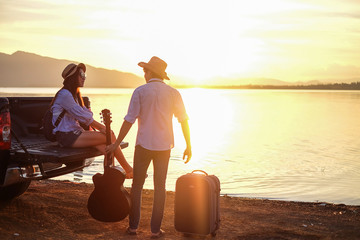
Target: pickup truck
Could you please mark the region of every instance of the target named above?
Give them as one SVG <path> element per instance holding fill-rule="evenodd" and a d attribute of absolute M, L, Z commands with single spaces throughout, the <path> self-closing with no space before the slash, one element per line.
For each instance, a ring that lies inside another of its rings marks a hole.
<path fill-rule="evenodd" d="M 63 148 L 58 146 L 57 142 L 51 142 L 45 139 L 41 129 L 42 121 L 45 111 L 49 108 L 52 97 L 0 97 L 0 201 L 10 200 L 24 193 L 30 185 L 31 181 L 51 178 L 77 171 L 88 166 L 93 162 L 95 157 L 102 154 L 96 148 Z M 90 108 L 90 101 L 88 97 L 84 97 L 84 102 L 86 107 Z M 123 142 L 121 148 L 127 147 L 129 143 Z"/>

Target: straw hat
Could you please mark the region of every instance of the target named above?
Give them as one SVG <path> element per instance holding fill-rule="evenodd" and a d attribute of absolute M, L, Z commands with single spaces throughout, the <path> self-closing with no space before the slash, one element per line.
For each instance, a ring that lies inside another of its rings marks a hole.
<path fill-rule="evenodd" d="M 86 71 L 86 66 L 82 63 L 80 63 L 77 65 L 73 63 L 70 63 L 70 64 L 66 66 L 62 73 L 62 77 L 65 79 L 70 76 L 74 74 L 78 68 L 81 68 L 85 73 Z"/>
<path fill-rule="evenodd" d="M 155 56 L 153 57 L 152 57 L 148 63 L 142 62 L 138 63 L 139 66 L 143 68 L 147 69 L 151 71 L 165 79 L 170 80 L 165 71 L 167 66 L 167 63 L 161 59 Z"/>

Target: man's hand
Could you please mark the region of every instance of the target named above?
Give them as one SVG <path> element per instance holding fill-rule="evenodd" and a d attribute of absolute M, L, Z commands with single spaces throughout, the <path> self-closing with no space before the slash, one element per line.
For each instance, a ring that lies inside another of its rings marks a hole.
<path fill-rule="evenodd" d="M 185 160 L 185 164 L 189 162 L 192 156 L 191 148 L 190 137 L 190 131 L 189 127 L 188 122 L 189 121 L 185 120 L 181 122 L 181 126 L 184 138 L 185 138 L 187 148 L 186 146 L 186 148 L 183 155 L 183 160 Z M 187 160 L 186 158 L 187 155 Z"/>
<path fill-rule="evenodd" d="M 105 150 L 107 154 L 112 153 L 116 150 L 117 146 L 115 144 L 111 144 L 111 145 L 106 146 Z"/>
<path fill-rule="evenodd" d="M 183 160 L 185 160 L 184 164 L 185 162 L 185 164 L 189 162 L 192 156 L 192 154 L 191 147 L 187 147 L 184 152 L 183 155 Z"/>

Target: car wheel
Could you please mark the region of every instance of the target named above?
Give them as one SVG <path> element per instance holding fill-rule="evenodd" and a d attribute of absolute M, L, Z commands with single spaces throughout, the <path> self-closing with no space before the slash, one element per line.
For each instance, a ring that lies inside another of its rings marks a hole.
<path fill-rule="evenodd" d="M 25 192 L 28 188 L 31 182 L 30 180 L 22 182 L 3 187 L 0 187 L 0 200 L 4 201 L 9 200 L 10 200 L 19 196 Z"/>

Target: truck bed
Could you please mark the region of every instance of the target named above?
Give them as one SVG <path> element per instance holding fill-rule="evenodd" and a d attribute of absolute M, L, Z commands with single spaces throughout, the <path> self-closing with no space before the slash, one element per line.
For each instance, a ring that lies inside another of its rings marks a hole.
<path fill-rule="evenodd" d="M 2 150 L 1 152 L 0 171 L 0 190 L 3 190 L 4 196 L 10 195 L 4 192 L 11 191 L 10 196 L 15 197 L 24 192 L 29 185 L 30 181 L 50 178 L 55 177 L 79 170 L 90 165 L 96 156 L 103 154 L 95 148 L 90 147 L 86 148 L 64 148 L 59 146 L 57 142 L 51 142 L 45 139 L 42 130 L 42 119 L 47 109 L 49 108 L 52 97 L 0 97 L 1 108 L 3 112 L 9 112 L 11 120 L 11 148 Z M 90 109 L 90 101 L 88 97 L 83 97 L 85 106 Z M 124 148 L 129 144 L 123 142 L 119 147 Z"/>
<path fill-rule="evenodd" d="M 12 140 L 12 146 L 10 151 L 11 159 L 10 167 L 15 165 L 15 176 L 21 175 L 23 179 L 35 180 L 50 178 L 69 173 L 80 169 L 91 164 L 96 156 L 102 155 L 102 153 L 95 148 L 90 147 L 86 148 L 65 148 L 61 147 L 55 142 L 50 142 L 42 136 L 31 137 L 23 137 L 19 139 L 21 143 L 16 140 Z M 38 166 L 38 170 L 32 171 L 28 173 L 23 172 L 18 175 L 19 168 L 17 167 L 28 169 L 29 165 L 32 168 Z M 119 145 L 123 148 L 127 147 L 129 143 L 123 142 Z M 9 174 L 14 173 L 12 169 Z"/>
<path fill-rule="evenodd" d="M 102 153 L 95 148 L 90 147 L 86 148 L 65 148 L 61 147 L 55 142 L 50 142 L 42 136 L 24 137 L 19 139 L 22 144 L 13 139 L 10 153 L 15 161 L 19 161 L 24 162 L 24 158 L 25 160 L 29 154 L 33 157 L 38 161 L 56 162 L 60 162 L 65 164 L 74 160 L 75 159 L 81 159 L 90 158 L 102 155 Z M 120 146 L 124 148 L 128 146 L 128 143 L 122 142 Z M 27 152 L 21 147 L 21 144 L 24 146 Z"/>
<path fill-rule="evenodd" d="M 53 97 L 8 97 L 11 116 L 12 144 L 10 152 L 12 157 L 12 162 L 23 163 L 30 160 L 34 160 L 42 162 L 56 162 L 67 163 L 81 159 L 92 158 L 102 154 L 94 148 L 62 148 L 55 142 L 51 142 L 45 139 L 41 129 L 42 118 L 43 118 L 45 112 L 48 108 Z M 90 108 L 90 101 L 88 97 L 84 97 L 84 102 L 86 107 Z M 127 143 L 122 143 L 121 148 L 127 147 Z"/>

